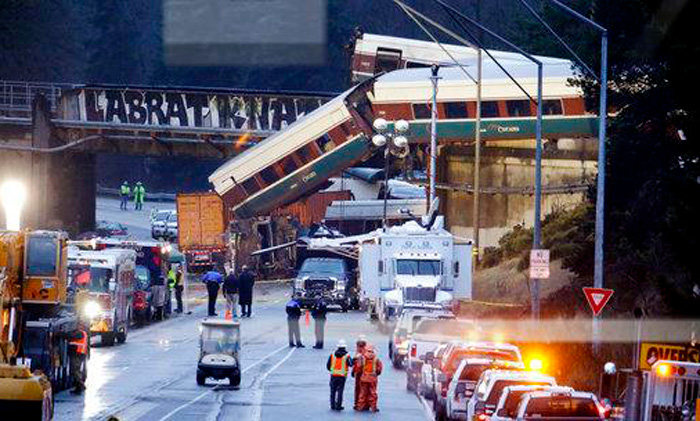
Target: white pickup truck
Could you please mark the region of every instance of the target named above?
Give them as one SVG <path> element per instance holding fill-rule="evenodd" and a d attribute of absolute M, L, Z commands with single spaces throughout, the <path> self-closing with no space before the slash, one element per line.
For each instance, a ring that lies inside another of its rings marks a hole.
<path fill-rule="evenodd" d="M 402 368 L 408 357 L 409 343 L 415 329 L 422 319 L 455 319 L 454 314 L 441 306 L 427 305 L 428 306 L 409 307 L 405 307 L 402 311 L 395 328 L 390 336 L 388 345 L 389 353 L 393 366 L 398 369 Z"/>
<path fill-rule="evenodd" d="M 419 322 L 414 331 L 408 343 L 408 355 L 406 363 L 407 385 L 408 390 L 415 391 L 421 382 L 421 368 L 426 359 L 425 357 L 428 352 L 434 352 L 438 346 L 444 343 L 453 341 L 463 337 L 471 332 L 476 332 L 480 329 L 473 321 L 461 319 L 447 320 L 440 320 L 424 319 Z"/>

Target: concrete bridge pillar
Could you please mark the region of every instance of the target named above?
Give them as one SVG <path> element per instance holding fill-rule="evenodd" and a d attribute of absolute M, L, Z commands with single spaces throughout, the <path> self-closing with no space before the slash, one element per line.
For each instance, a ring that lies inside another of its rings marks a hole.
<path fill-rule="evenodd" d="M 50 106 L 45 96 L 37 95 L 33 102 L 31 139 L 19 143 L 13 142 L 15 146 L 25 147 L 25 151 L 0 151 L 0 181 L 11 178 L 23 181 L 29 191 L 22 219 L 22 225 L 34 229 L 58 229 L 67 231 L 74 236 L 78 233 L 95 229 L 95 158 L 93 154 L 66 151 L 50 152 L 49 150 L 63 144 L 54 131 L 51 122 Z M 4 214 L 0 225 L 4 227 Z"/>

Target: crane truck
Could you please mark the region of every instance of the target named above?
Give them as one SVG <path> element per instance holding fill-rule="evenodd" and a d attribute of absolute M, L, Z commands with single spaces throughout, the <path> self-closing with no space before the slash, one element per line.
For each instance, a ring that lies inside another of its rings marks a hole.
<path fill-rule="evenodd" d="M 48 231 L 0 231 L 0 414 L 22 414 L 21 418 L 25 420 L 48 420 L 52 418 L 53 406 L 53 393 L 73 386 L 69 357 L 69 344 L 79 327 L 77 314 L 66 305 L 67 292 L 67 236 L 64 232 Z M 86 367 L 82 366 L 81 375 L 86 377 Z"/>

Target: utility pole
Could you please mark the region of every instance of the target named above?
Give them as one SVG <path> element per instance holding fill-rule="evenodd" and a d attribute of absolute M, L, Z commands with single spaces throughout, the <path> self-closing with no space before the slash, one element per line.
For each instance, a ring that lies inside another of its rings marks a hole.
<path fill-rule="evenodd" d="M 533 249 L 536 250 L 541 247 L 541 200 L 542 192 L 541 175 L 542 171 L 541 167 L 542 163 L 542 99 L 543 77 L 543 67 L 542 63 L 538 63 L 537 71 L 538 77 L 537 83 L 538 87 L 537 98 L 536 140 L 536 147 L 535 158 L 536 162 L 535 169 L 535 193 Z M 532 300 L 531 304 L 532 316 L 534 320 L 539 320 L 540 316 L 540 279 L 533 279 L 531 288 Z"/>
<path fill-rule="evenodd" d="M 430 156 L 429 202 L 428 207 L 432 206 L 435 200 L 436 194 L 436 180 L 437 158 L 437 121 L 438 117 L 437 102 L 438 81 L 440 78 L 438 77 L 439 65 L 434 63 L 431 67 L 431 80 L 433 89 L 432 96 L 431 119 L 431 133 Z"/>
<path fill-rule="evenodd" d="M 475 134 L 474 189 L 473 214 L 473 235 L 476 253 L 473 259 L 473 263 L 472 267 L 475 271 L 476 264 L 480 259 L 480 172 L 481 150 L 481 126 L 482 84 L 482 69 L 483 65 L 482 58 L 482 49 L 480 46 L 477 51 L 477 88 Z"/>

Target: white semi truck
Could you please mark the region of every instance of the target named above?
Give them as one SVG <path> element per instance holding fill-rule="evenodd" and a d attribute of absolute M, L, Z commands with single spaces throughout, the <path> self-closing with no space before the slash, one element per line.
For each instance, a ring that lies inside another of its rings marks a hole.
<path fill-rule="evenodd" d="M 472 299 L 472 241 L 456 237 L 443 228 L 443 217 L 437 217 L 429 227 L 421 226 L 417 221 L 411 221 L 399 226 L 388 227 L 385 231 L 379 229 L 371 236 L 361 243 L 359 252 L 360 288 L 361 300 L 367 307 L 371 315 L 385 322 L 393 320 L 405 304 L 421 304 L 432 305 L 439 304 L 447 308 L 451 307 L 459 299 Z"/>

